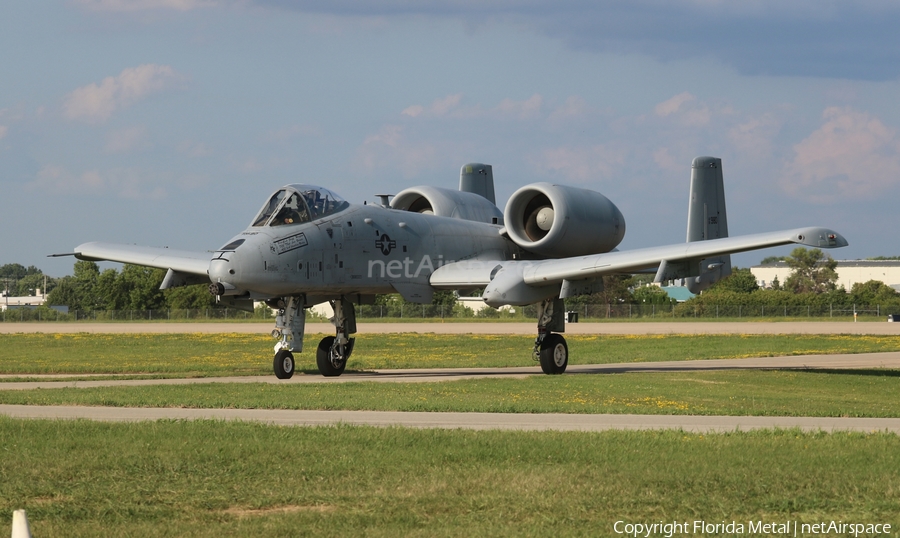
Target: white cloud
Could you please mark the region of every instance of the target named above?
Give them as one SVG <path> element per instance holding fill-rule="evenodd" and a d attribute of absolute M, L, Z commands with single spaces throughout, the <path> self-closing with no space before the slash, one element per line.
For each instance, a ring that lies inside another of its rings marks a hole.
<path fill-rule="evenodd" d="M 164 90 L 174 81 L 176 73 L 170 66 L 151 64 L 145 64 L 137 67 L 124 69 L 119 75 L 105 78 L 100 84 L 93 83 L 75 90 L 66 96 L 63 108 L 66 117 L 73 120 L 79 120 L 95 123 L 106 121 L 116 110 L 127 107 L 150 94 Z"/>
<path fill-rule="evenodd" d="M 537 169 L 557 174 L 566 180 L 580 183 L 611 178 L 622 168 L 625 162 L 625 151 L 604 145 L 598 145 L 589 147 L 563 147 L 547 149 L 541 152 L 539 156 L 530 160 Z"/>
<path fill-rule="evenodd" d="M 696 100 L 695 96 L 687 92 L 684 92 L 656 105 L 654 110 L 657 115 L 663 117 L 673 114 L 679 111 L 684 104 Z"/>
<path fill-rule="evenodd" d="M 561 121 L 571 119 L 582 118 L 594 112 L 594 110 L 588 105 L 584 99 L 579 96 L 569 96 L 563 105 L 558 107 L 551 112 L 548 117 L 551 121 Z"/>
<path fill-rule="evenodd" d="M 794 159 L 785 166 L 782 178 L 782 189 L 796 197 L 816 202 L 832 202 L 844 199 L 871 199 L 894 186 L 900 185 L 900 143 L 894 130 L 886 126 L 878 119 L 866 113 L 849 108 L 829 107 L 823 113 L 823 125 L 800 143 L 794 146 Z"/>
<path fill-rule="evenodd" d="M 417 117 L 421 115 L 426 109 L 421 105 L 413 105 L 408 107 L 401 112 L 402 115 L 406 115 L 412 117 Z"/>
<path fill-rule="evenodd" d="M 108 153 L 126 153 L 144 144 L 145 140 L 145 128 L 138 126 L 129 128 L 113 131 L 108 134 L 106 144 L 104 150 Z"/>
<path fill-rule="evenodd" d="M 75 4 L 83 8 L 93 11 L 118 12 L 130 12 L 150 10 L 166 10 L 187 11 L 199 8 L 212 7 L 221 3 L 213 0 L 76 0 Z"/>
<path fill-rule="evenodd" d="M 178 151 L 190 157 L 198 158 L 205 157 L 212 155 L 213 151 L 209 146 L 201 142 L 196 142 L 187 140 L 178 145 Z"/>
<path fill-rule="evenodd" d="M 685 168 L 685 164 L 683 162 L 679 162 L 676 158 L 671 155 L 669 148 L 657 148 L 653 153 L 653 159 L 654 161 L 660 169 L 670 171 L 681 171 Z"/>
<path fill-rule="evenodd" d="M 470 106 L 462 105 L 463 94 L 452 94 L 442 98 L 437 99 L 427 106 L 416 104 L 404 109 L 400 114 L 414 118 L 429 118 L 475 119 L 485 117 L 491 117 L 501 119 L 531 119 L 541 117 L 544 98 L 539 94 L 535 94 L 524 100 L 516 100 L 509 98 L 504 98 L 495 107 L 485 110 L 480 105 Z M 570 107 L 577 106 L 577 102 L 567 102 L 566 106 Z"/>
<path fill-rule="evenodd" d="M 4 138 L 8 133 L 8 127 L 4 125 L 0 125 L 0 139 Z"/>
<path fill-rule="evenodd" d="M 654 111 L 657 116 L 664 118 L 670 117 L 682 125 L 690 127 L 699 127 L 709 125 L 712 115 L 712 113 L 707 105 L 698 102 L 695 96 L 687 92 L 684 92 L 656 105 Z"/>
<path fill-rule="evenodd" d="M 506 116 L 522 119 L 527 119 L 536 117 L 540 115 L 543 102 L 543 97 L 539 94 L 535 94 L 523 101 L 517 101 L 507 98 L 502 100 L 495 110 Z"/>
<path fill-rule="evenodd" d="M 307 124 L 305 125 L 295 124 L 284 128 L 270 131 L 263 136 L 263 140 L 267 142 L 284 142 L 299 136 L 314 137 L 323 136 L 324 132 L 319 126 Z"/>
<path fill-rule="evenodd" d="M 413 105 L 403 110 L 400 114 L 412 117 L 444 117 L 450 115 L 454 112 L 459 110 L 460 104 L 462 100 L 462 94 L 452 94 L 434 101 L 427 107 L 420 105 Z"/>
<path fill-rule="evenodd" d="M 406 179 L 413 177 L 425 170 L 434 167 L 437 161 L 437 151 L 435 146 L 425 142 L 409 140 L 405 135 L 404 128 L 398 125 L 386 125 L 377 133 L 366 138 L 362 145 L 357 152 L 357 159 L 358 165 L 368 172 L 381 168 L 399 168 Z"/>
<path fill-rule="evenodd" d="M 97 170 L 86 171 L 80 174 L 74 174 L 63 167 L 58 165 L 45 165 L 38 172 L 34 180 L 28 184 L 29 188 L 50 195 L 65 195 L 108 194 L 127 199 L 158 199 L 166 197 L 166 191 L 156 180 L 147 177 L 147 174 L 135 169 L 115 169 L 101 172 Z"/>
<path fill-rule="evenodd" d="M 742 123 L 735 125 L 728 130 L 728 137 L 738 152 L 745 156 L 758 158 L 771 155 L 773 148 L 773 141 L 782 128 L 781 122 L 774 113 L 766 113 L 758 117 L 753 117 Z"/>

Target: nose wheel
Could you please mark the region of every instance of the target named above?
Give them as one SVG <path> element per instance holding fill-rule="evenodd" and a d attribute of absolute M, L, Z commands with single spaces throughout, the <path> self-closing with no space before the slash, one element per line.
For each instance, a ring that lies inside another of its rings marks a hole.
<path fill-rule="evenodd" d="M 273 363 L 274 373 L 278 379 L 290 379 L 294 373 L 295 367 L 295 363 L 293 355 L 288 349 L 282 349 L 276 353 Z"/>

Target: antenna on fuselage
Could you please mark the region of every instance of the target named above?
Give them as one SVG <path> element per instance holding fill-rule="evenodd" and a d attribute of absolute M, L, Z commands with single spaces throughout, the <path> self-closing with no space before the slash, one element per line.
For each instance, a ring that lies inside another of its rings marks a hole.
<path fill-rule="evenodd" d="M 393 194 L 376 194 L 375 196 L 379 198 L 380 200 L 380 205 L 385 208 L 390 208 L 390 198 L 394 196 Z"/>

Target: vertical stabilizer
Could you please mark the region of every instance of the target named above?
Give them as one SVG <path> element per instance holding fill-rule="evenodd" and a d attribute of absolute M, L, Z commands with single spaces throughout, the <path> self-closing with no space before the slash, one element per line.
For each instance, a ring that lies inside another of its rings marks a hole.
<path fill-rule="evenodd" d="M 689 208 L 688 213 L 687 242 L 701 241 L 728 237 L 724 184 L 721 159 L 713 157 L 698 157 L 693 160 L 692 165 Z M 731 264 L 730 255 L 724 255 L 700 260 L 697 277 L 686 279 L 685 284 L 691 292 L 696 294 L 710 286 L 715 282 L 731 274 Z"/>
<path fill-rule="evenodd" d="M 465 165 L 461 168 L 459 190 L 463 192 L 468 192 L 480 195 L 496 206 L 492 169 L 491 165 L 476 163 L 470 163 Z"/>
<path fill-rule="evenodd" d="M 692 163 L 692 167 L 688 218 L 687 237 L 686 241 L 690 242 L 728 237 L 722 167 L 721 159 L 713 157 L 696 157 Z"/>
<path fill-rule="evenodd" d="M 687 232 L 687 242 L 710 240 L 728 237 L 721 159 L 713 157 L 698 157 L 693 160 L 692 165 Z M 731 262 L 729 254 L 710 258 L 685 260 L 674 262 L 663 261 L 658 269 L 655 281 L 660 283 L 670 280 L 683 280 L 683 285 L 696 295 L 706 289 L 715 282 L 731 274 Z"/>

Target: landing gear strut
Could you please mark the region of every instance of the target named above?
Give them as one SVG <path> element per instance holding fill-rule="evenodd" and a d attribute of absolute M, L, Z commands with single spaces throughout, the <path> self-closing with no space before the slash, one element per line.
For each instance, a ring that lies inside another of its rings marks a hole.
<path fill-rule="evenodd" d="M 324 338 L 319 344 L 316 356 L 318 369 L 323 376 L 330 377 L 341 375 L 352 352 L 355 339 L 348 336 L 356 333 L 355 309 L 351 302 L 342 297 L 330 302 L 334 312 L 334 316 L 331 321 L 335 325 L 336 335 Z"/>
<path fill-rule="evenodd" d="M 276 353 L 273 362 L 274 373 L 278 379 L 290 379 L 295 372 L 295 363 L 292 351 L 301 352 L 302 348 L 305 328 L 305 311 L 304 307 L 305 299 L 301 297 L 289 297 L 284 300 L 279 300 L 277 304 L 279 310 L 276 319 L 276 328 L 272 331 L 273 336 L 281 339 L 274 347 Z"/>
<path fill-rule="evenodd" d="M 565 372 L 568 361 L 568 348 L 564 337 L 560 333 L 565 331 L 565 321 L 564 317 L 565 309 L 563 300 L 558 298 L 553 298 L 544 300 L 537 304 L 538 314 L 538 333 L 534 345 L 533 356 L 534 360 L 540 363 L 543 372 L 547 374 L 561 374 Z"/>

